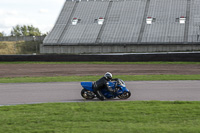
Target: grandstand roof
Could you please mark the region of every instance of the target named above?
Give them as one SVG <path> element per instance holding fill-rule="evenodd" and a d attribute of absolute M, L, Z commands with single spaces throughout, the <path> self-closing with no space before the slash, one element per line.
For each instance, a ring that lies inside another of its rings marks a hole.
<path fill-rule="evenodd" d="M 136 44 L 147 43 L 195 43 L 200 42 L 200 0 L 111 0 L 93 0 L 71 1 L 67 0 L 64 5 L 52 31 L 48 35 L 44 40 L 43 45 L 60 45 L 95 44 L 117 44 L 132 43 Z"/>

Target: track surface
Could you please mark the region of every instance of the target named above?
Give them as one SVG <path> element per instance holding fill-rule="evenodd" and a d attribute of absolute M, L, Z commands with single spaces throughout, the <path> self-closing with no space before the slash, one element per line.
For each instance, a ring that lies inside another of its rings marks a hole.
<path fill-rule="evenodd" d="M 198 64 L 0 64 L 0 77 L 29 77 L 56 76 L 60 76 L 79 75 L 83 76 L 92 75 L 104 75 L 104 73 L 108 71 L 112 73 L 114 75 L 149 75 L 172 74 L 185 75 L 200 74 L 200 65 Z"/>
<path fill-rule="evenodd" d="M 26 83 L 20 84 L 22 83 L 12 84 L 0 84 L 0 105 L 26 104 L 40 103 L 55 102 L 78 102 L 85 101 L 80 95 L 81 87 L 79 82 L 59 82 L 57 83 Z M 127 100 L 151 100 L 172 101 L 176 100 L 183 101 L 200 101 L 200 81 L 134 81 L 130 82 L 126 82 L 127 88 L 132 92 L 132 96 Z M 115 99 L 112 101 L 119 101 L 119 99 Z M 95 99 L 91 101 L 99 101 Z"/>

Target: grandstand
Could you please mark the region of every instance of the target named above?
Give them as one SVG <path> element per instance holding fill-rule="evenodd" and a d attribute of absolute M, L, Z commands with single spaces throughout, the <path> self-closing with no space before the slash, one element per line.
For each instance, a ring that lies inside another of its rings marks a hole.
<path fill-rule="evenodd" d="M 73 0 L 66 0 L 66 1 L 56 22 L 52 30 L 44 40 L 41 46 L 41 53 L 73 53 L 71 54 L 80 53 L 107 53 L 130 52 L 141 52 L 182 51 L 196 51 L 200 50 L 200 0 L 79 0 L 81 1 Z"/>

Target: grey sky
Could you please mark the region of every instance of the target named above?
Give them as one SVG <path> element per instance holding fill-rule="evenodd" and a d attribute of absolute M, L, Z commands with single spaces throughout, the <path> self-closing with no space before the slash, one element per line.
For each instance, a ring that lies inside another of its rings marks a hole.
<path fill-rule="evenodd" d="M 43 34 L 44 33 L 49 32 L 53 27 L 57 18 L 58 17 L 61 10 L 65 1 L 66 0 L 33 0 L 35 1 L 29 0 L 0 0 L 0 32 L 2 32 L 2 31 L 8 35 L 9 35 L 12 28 L 18 24 L 21 25 L 32 25 L 39 28 Z"/>

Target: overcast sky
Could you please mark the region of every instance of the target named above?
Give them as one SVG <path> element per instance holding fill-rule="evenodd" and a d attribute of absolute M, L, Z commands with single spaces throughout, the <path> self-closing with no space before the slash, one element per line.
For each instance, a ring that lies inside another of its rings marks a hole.
<path fill-rule="evenodd" d="M 18 24 L 21 25 L 32 25 L 35 27 L 39 28 L 42 33 L 45 33 L 50 31 L 53 27 L 55 23 L 64 4 L 65 0 L 0 0 L 0 32 L 2 32 L 2 31 L 8 35 L 9 35 L 12 28 Z"/>

